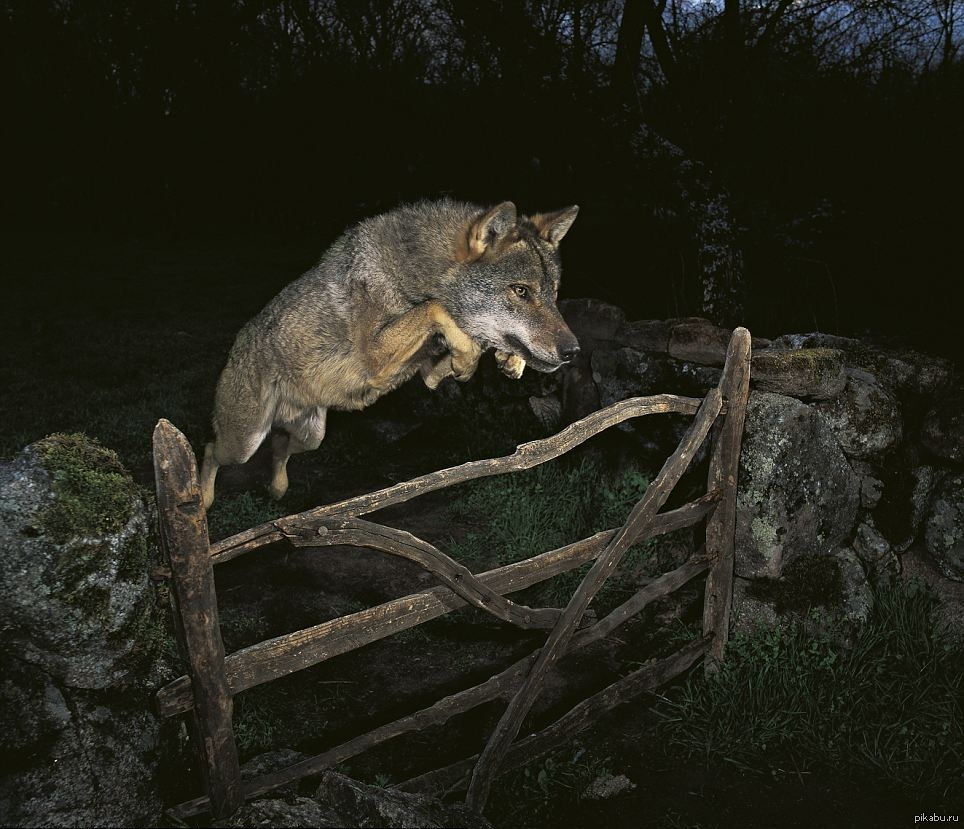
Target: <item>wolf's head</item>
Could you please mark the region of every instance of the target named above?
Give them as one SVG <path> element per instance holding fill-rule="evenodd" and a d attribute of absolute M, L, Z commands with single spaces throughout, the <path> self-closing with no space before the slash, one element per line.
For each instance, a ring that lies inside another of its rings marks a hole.
<path fill-rule="evenodd" d="M 550 213 L 520 217 L 513 202 L 504 202 L 475 216 L 456 243 L 456 266 L 451 284 L 454 289 L 447 299 L 448 309 L 462 330 L 485 347 L 491 347 L 520 356 L 534 369 L 544 372 L 554 371 L 578 355 L 579 343 L 559 313 L 556 302 L 561 275 L 559 243 L 576 218 L 578 205 Z"/>

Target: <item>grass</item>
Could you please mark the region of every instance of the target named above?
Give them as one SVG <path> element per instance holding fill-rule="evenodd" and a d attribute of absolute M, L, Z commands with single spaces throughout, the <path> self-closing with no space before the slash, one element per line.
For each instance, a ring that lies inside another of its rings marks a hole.
<path fill-rule="evenodd" d="M 278 518 L 288 513 L 291 509 L 286 504 L 274 501 L 265 494 L 257 492 L 246 491 L 241 493 L 219 495 L 214 507 L 208 514 L 208 522 L 209 534 L 212 540 L 218 540 L 240 531 Z"/>
<path fill-rule="evenodd" d="M 664 719 L 660 729 L 669 751 L 687 758 L 698 757 L 710 764 L 729 763 L 759 771 L 820 768 L 855 779 L 864 778 L 912 793 L 948 798 L 957 795 L 964 767 L 964 718 L 962 712 L 963 655 L 944 640 L 933 624 L 934 597 L 925 587 L 913 582 L 907 586 L 884 586 L 877 589 L 874 616 L 857 634 L 852 649 L 845 650 L 831 631 L 820 633 L 803 621 L 733 639 L 722 671 L 708 678 L 698 673 L 664 697 L 660 710 Z"/>
<path fill-rule="evenodd" d="M 598 777 L 609 772 L 610 757 L 594 758 L 577 740 L 571 745 L 556 751 L 530 763 L 517 772 L 502 777 L 489 807 L 488 814 L 494 825 L 519 827 L 555 825 L 561 810 L 560 805 L 580 800 L 584 791 Z"/>
<path fill-rule="evenodd" d="M 454 557 L 473 568 L 500 566 L 537 555 L 600 531 L 621 525 L 648 487 L 648 478 L 636 470 L 629 470 L 614 478 L 608 476 L 598 462 L 585 458 L 576 463 L 548 463 L 526 471 L 482 480 L 468 485 L 455 507 L 457 519 L 477 524 L 477 529 L 461 540 L 452 540 L 449 547 Z M 548 604 L 565 604 L 588 569 L 589 564 L 554 578 L 542 586 L 540 595 Z M 637 545 L 628 552 L 619 573 L 626 573 L 643 564 L 651 557 L 652 545 Z M 618 574 L 612 581 L 607 587 L 617 587 L 620 578 Z"/>

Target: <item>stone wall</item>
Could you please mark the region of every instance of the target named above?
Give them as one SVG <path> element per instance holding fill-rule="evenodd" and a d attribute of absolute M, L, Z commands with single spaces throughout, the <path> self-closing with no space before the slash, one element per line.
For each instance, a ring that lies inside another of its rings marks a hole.
<path fill-rule="evenodd" d="M 812 333 L 753 340 L 750 398 L 740 468 L 737 528 L 735 624 L 740 628 L 758 619 L 775 618 L 775 604 L 787 605 L 787 585 L 800 584 L 808 606 L 823 606 L 855 621 L 867 617 L 872 600 L 871 581 L 908 572 L 929 574 L 952 600 L 963 600 L 958 583 L 964 581 L 964 421 L 961 379 L 951 362 L 912 351 L 878 346 L 848 338 Z M 701 396 L 718 381 L 730 332 L 699 318 L 628 321 L 619 308 L 592 298 L 561 302 L 562 312 L 584 347 L 578 364 L 568 369 L 545 393 L 529 399 L 533 412 L 554 429 L 597 408 L 631 396 L 665 392 Z M 636 435 L 642 447 L 663 455 L 671 451 L 685 423 L 670 430 L 648 417 L 625 427 Z M 964 633 L 959 607 L 949 618 Z M 822 583 L 823 594 L 811 588 Z"/>

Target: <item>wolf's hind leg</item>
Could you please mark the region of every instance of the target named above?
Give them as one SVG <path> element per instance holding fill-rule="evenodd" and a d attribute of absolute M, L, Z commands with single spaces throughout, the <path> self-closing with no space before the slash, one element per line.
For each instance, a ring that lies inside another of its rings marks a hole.
<path fill-rule="evenodd" d="M 214 449 L 214 442 L 206 444 L 200 475 L 200 485 L 203 505 L 206 511 L 213 504 L 214 498 L 214 487 L 217 474 L 220 465 L 215 458 Z"/>
<path fill-rule="evenodd" d="M 254 454 L 266 436 L 269 426 L 259 425 L 252 429 L 249 429 L 238 435 L 219 433 L 213 442 L 207 443 L 200 473 L 200 482 L 202 498 L 205 511 L 213 505 L 215 482 L 218 471 L 222 465 L 243 464 Z"/>
<path fill-rule="evenodd" d="M 317 449 L 325 436 L 327 408 L 318 407 L 311 410 L 293 423 L 284 425 L 272 435 L 272 477 L 268 488 L 271 498 L 278 500 L 286 494 L 289 484 L 286 467 L 289 457 L 293 454 Z"/>

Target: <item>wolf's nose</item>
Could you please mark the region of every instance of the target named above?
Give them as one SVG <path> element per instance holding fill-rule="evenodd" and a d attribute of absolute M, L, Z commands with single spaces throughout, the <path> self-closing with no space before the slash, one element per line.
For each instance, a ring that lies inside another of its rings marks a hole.
<path fill-rule="evenodd" d="M 560 358 L 565 362 L 570 362 L 576 358 L 580 352 L 580 347 L 576 345 L 560 351 Z"/>

